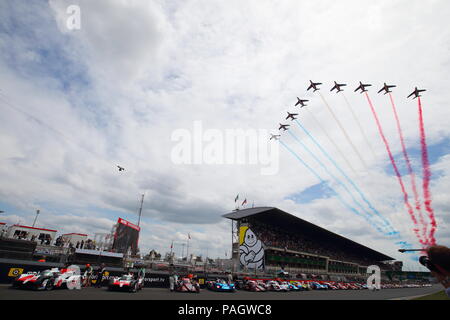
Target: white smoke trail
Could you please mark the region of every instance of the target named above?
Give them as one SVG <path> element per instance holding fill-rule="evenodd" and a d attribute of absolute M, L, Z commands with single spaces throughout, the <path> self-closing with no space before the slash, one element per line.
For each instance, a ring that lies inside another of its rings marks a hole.
<path fill-rule="evenodd" d="M 350 145 L 359 158 L 365 169 L 367 170 L 367 166 L 364 160 L 359 152 L 351 140 L 348 134 L 343 126 L 339 120 L 336 116 L 332 109 L 321 93 L 319 91 L 319 94 L 323 102 L 333 117 L 343 133 L 347 140 Z"/>
<path fill-rule="evenodd" d="M 355 113 L 352 107 L 349 102 L 344 93 L 342 93 L 342 95 L 350 112 L 351 113 L 354 120 L 357 124 L 362 135 L 374 158 L 374 160 L 376 160 L 376 156 L 372 146 L 368 139 L 366 134 L 363 128 L 359 119 Z"/>
<path fill-rule="evenodd" d="M 311 116 L 315 122 L 317 127 L 321 128 L 320 129 L 330 142 L 333 145 L 347 165 L 352 171 L 356 176 L 357 174 L 353 167 L 348 160 L 345 155 L 339 147 L 328 133 L 324 127 L 323 127 L 315 116 L 313 112 L 309 111 L 309 110 L 307 107 L 306 109 Z"/>

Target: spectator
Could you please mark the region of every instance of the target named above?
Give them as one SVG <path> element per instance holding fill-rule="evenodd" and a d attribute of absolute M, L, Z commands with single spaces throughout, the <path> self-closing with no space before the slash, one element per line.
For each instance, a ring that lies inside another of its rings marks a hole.
<path fill-rule="evenodd" d="M 92 266 L 90 264 L 86 264 L 86 266 L 84 274 L 84 281 L 83 285 L 84 287 L 88 287 L 91 286 L 91 282 L 93 270 Z"/>
<path fill-rule="evenodd" d="M 102 286 L 103 278 L 104 275 L 106 271 L 106 267 L 104 263 L 103 262 L 100 266 L 99 270 L 97 274 L 97 280 L 95 286 L 96 288 L 100 288 Z"/>
<path fill-rule="evenodd" d="M 229 272 L 227 276 L 228 284 L 232 284 L 233 282 L 233 275 L 230 273 Z"/>

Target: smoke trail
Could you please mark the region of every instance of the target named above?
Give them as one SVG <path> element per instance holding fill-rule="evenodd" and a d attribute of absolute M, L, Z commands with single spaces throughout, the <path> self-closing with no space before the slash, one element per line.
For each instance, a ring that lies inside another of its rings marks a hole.
<path fill-rule="evenodd" d="M 294 151 L 286 145 L 283 141 L 279 140 L 280 144 L 288 150 L 295 158 L 313 174 L 320 182 L 325 184 L 328 185 L 328 183 L 310 166 Z M 331 186 L 328 186 L 336 195 L 339 200 L 344 206 L 345 207 L 357 215 L 365 219 L 367 222 L 381 233 L 386 234 L 381 230 L 375 225 L 373 223 L 367 216 L 363 215 L 345 201 Z"/>
<path fill-rule="evenodd" d="M 423 116 L 422 106 L 420 97 L 418 97 L 418 106 L 420 127 L 420 131 L 421 151 L 422 155 L 423 177 L 423 188 L 425 204 L 426 212 L 427 210 L 430 220 L 431 224 L 430 237 L 430 244 L 435 245 L 436 241 L 434 236 L 437 226 L 433 210 L 431 206 L 431 194 L 429 188 L 430 181 L 431 177 L 431 173 L 427 147 Z"/>
<path fill-rule="evenodd" d="M 416 228 L 413 229 L 419 241 L 423 246 L 425 243 L 421 238 L 419 234 L 419 230 L 417 228 L 418 223 L 414 213 L 413 209 L 408 200 L 408 195 L 406 190 L 400 173 L 396 164 L 395 160 L 393 156 L 388 142 L 383 132 L 381 125 L 374 107 L 366 91 L 365 94 L 366 97 L 373 115 L 380 135 L 385 145 L 387 152 L 396 175 L 402 191 L 404 199 L 404 202 L 407 208 L 409 214 Z"/>
<path fill-rule="evenodd" d="M 396 122 L 397 128 L 402 148 L 403 155 L 406 163 L 408 172 L 410 176 L 413 193 L 415 201 L 415 207 L 419 215 L 419 220 L 422 225 L 422 231 L 424 240 L 428 242 L 427 233 L 427 228 L 422 211 L 418 192 L 416 183 L 415 174 L 413 169 L 408 155 L 400 122 L 396 107 L 394 101 L 393 97 L 391 93 L 389 93 L 390 100 L 392 108 Z"/>
<path fill-rule="evenodd" d="M 368 139 L 366 134 L 363 128 L 359 119 L 355 113 L 346 96 L 343 92 L 342 95 L 343 96 L 347 106 L 354 120 L 358 126 L 362 136 L 363 136 L 364 139 L 366 144 L 369 148 L 372 154 L 374 159 L 376 159 L 376 156 L 372 146 Z"/>
<path fill-rule="evenodd" d="M 364 160 L 359 152 L 351 140 L 348 134 L 343 126 L 323 96 L 319 90 L 319 94 L 322 99 L 323 103 L 324 103 L 328 110 L 331 114 L 343 133 L 347 140 L 350 145 L 359 158 L 361 162 L 367 171 L 367 166 Z"/>
<path fill-rule="evenodd" d="M 310 156 L 314 158 L 317 163 L 326 171 L 328 175 L 338 183 L 348 194 L 352 199 L 355 204 L 359 207 L 361 211 L 365 212 L 369 217 L 373 217 L 373 214 L 372 214 L 365 209 L 355 197 L 353 194 L 344 183 L 331 172 L 316 155 L 298 138 L 290 131 L 287 132 L 302 146 L 302 147 Z M 390 234 L 387 232 L 383 232 L 380 228 L 379 230 L 380 232 L 386 234 L 384 235 Z"/>
<path fill-rule="evenodd" d="M 339 147 L 335 142 L 330 136 L 320 123 L 320 121 L 318 121 L 313 112 L 311 112 L 307 107 L 306 109 L 310 115 L 311 115 L 314 120 L 316 124 L 321 130 L 325 135 L 330 142 L 335 148 L 346 163 L 347 165 L 352 171 L 356 176 L 357 174 L 353 167 L 345 155 Z"/>
<path fill-rule="evenodd" d="M 392 227 L 387 219 L 378 212 L 367 199 L 364 194 L 356 184 L 342 169 L 336 162 L 329 154 L 316 140 L 308 130 L 304 128 L 298 120 L 294 120 L 300 128 L 308 135 L 313 142 L 321 151 L 328 159 L 334 166 L 344 177 L 352 186 L 360 196 L 363 200 L 376 215 L 383 220 L 386 226 Z"/>

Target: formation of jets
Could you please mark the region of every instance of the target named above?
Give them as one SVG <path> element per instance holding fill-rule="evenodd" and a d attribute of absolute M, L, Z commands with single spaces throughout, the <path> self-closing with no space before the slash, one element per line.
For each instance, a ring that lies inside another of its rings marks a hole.
<path fill-rule="evenodd" d="M 270 140 L 274 140 L 272 139 L 276 140 L 280 140 L 279 139 L 281 135 L 277 135 L 271 134 Z"/>
<path fill-rule="evenodd" d="M 335 84 L 333 88 L 329 91 L 334 92 L 332 91 L 337 90 L 337 94 L 338 93 L 342 91 L 344 90 L 340 88 L 342 88 L 343 87 L 348 85 L 346 84 L 338 84 L 335 80 L 334 83 Z"/>
<path fill-rule="evenodd" d="M 321 89 L 317 87 L 323 84 L 321 83 L 314 83 L 314 82 L 310 80 L 310 85 L 307 90 L 308 92 L 311 89 L 313 89 L 313 92 L 315 92 Z"/>
<path fill-rule="evenodd" d="M 362 94 L 363 93 L 369 91 L 365 88 L 372 86 L 371 84 L 363 84 L 361 81 L 359 85 L 354 91 L 355 92 L 356 92 L 360 90 Z"/>
<path fill-rule="evenodd" d="M 338 83 L 334 80 L 334 85 L 330 91 L 332 92 L 336 90 L 336 94 L 345 90 L 342 89 L 348 85 L 344 83 Z M 372 84 L 365 84 L 360 81 L 358 87 L 353 91 L 356 92 L 360 91 L 361 94 L 369 91 L 367 88 L 372 86 Z M 320 82 L 314 82 L 310 79 L 310 83 L 306 91 L 314 90 L 312 91 L 315 92 L 320 90 L 319 86 L 323 84 Z M 389 85 L 386 83 L 384 83 L 383 87 L 377 92 L 382 94 L 383 90 L 385 95 L 392 92 L 391 89 L 396 87 L 396 85 Z M 421 93 L 427 91 L 424 89 L 418 89 L 416 86 L 415 89 L 407 98 L 414 96 L 414 99 L 421 97 Z M 296 106 L 300 105 L 300 109 L 308 105 L 305 103 L 310 101 L 309 100 L 297 98 Z M 292 121 L 297 119 L 298 113 L 293 113 L 287 112 L 286 120 L 291 119 Z M 280 124 L 279 131 L 285 131 L 289 130 L 290 124 Z M 270 140 L 279 140 L 281 135 L 271 134 Z M 118 166 L 120 171 L 125 169 L 120 170 L 121 167 Z"/>
<path fill-rule="evenodd" d="M 383 91 L 385 91 L 384 94 L 390 93 L 393 92 L 389 89 L 394 88 L 397 86 L 395 85 L 387 85 L 385 82 L 383 88 L 382 88 L 377 92 L 380 93 Z"/>
<path fill-rule="evenodd" d="M 287 115 L 286 120 L 291 119 L 292 121 L 298 119 L 295 117 L 299 115 L 295 113 L 291 113 L 287 112 L 288 113 L 288 117 Z"/>
<path fill-rule="evenodd" d="M 296 104 L 294 105 L 296 106 L 301 105 L 301 108 L 305 107 L 306 105 L 307 107 L 306 102 L 309 102 L 309 100 L 303 100 L 297 97 L 297 101 L 298 100 Z"/>
<path fill-rule="evenodd" d="M 415 89 L 407 98 L 409 98 L 414 95 L 414 96 L 413 100 L 414 99 L 421 97 L 420 93 L 423 92 L 427 91 L 424 89 L 418 89 L 416 86 Z"/>

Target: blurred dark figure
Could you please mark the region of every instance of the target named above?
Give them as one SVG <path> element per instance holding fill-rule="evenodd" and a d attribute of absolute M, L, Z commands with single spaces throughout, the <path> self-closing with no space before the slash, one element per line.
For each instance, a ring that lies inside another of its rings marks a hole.
<path fill-rule="evenodd" d="M 96 289 L 97 288 L 101 288 L 102 287 L 103 277 L 104 276 L 106 271 L 106 267 L 104 263 L 103 262 L 100 266 L 100 267 L 97 274 L 97 280 L 95 284 Z"/>
<path fill-rule="evenodd" d="M 446 294 L 450 297 L 450 248 L 444 246 L 440 246 L 436 245 L 431 247 L 426 250 L 427 254 L 427 257 L 421 257 L 420 262 L 429 269 L 434 277 L 444 286 Z"/>

